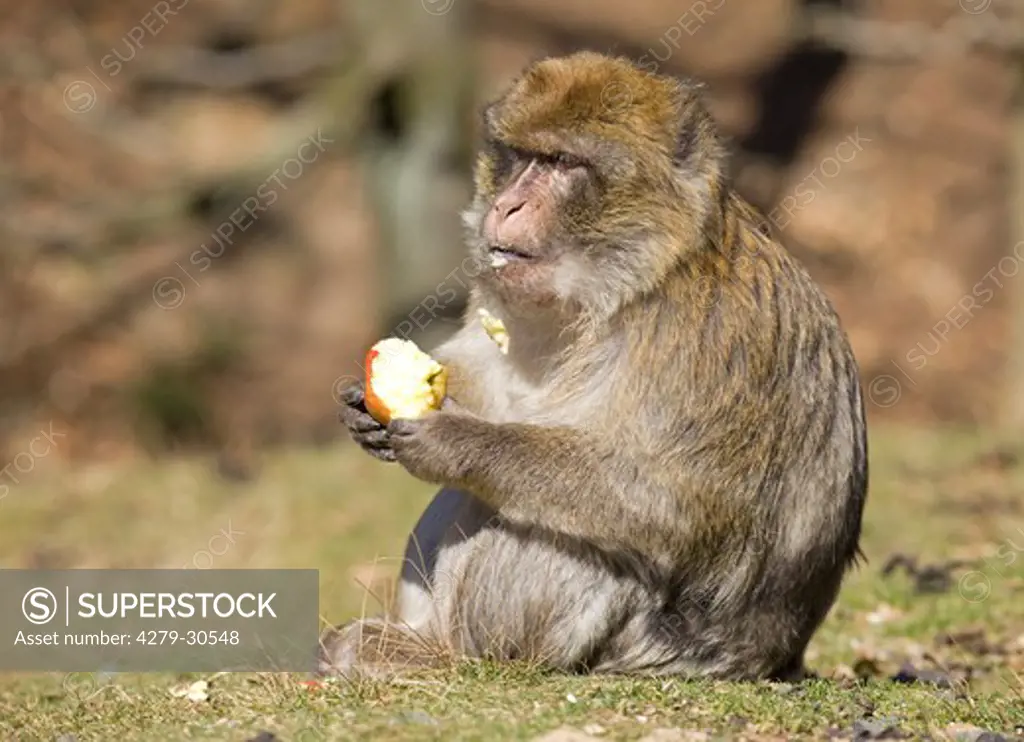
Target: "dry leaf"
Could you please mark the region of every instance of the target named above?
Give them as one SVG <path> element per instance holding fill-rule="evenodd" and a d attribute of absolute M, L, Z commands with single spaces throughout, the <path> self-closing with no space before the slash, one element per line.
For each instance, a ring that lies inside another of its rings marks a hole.
<path fill-rule="evenodd" d="M 192 683 L 187 686 L 181 686 L 171 689 L 170 694 L 175 697 L 184 697 L 193 702 L 202 702 L 208 700 L 209 683 L 203 679 Z"/>
<path fill-rule="evenodd" d="M 879 625 L 890 622 L 903 616 L 902 612 L 887 604 L 882 603 L 873 611 L 867 614 L 866 618 L 869 624 L 874 625 Z"/>

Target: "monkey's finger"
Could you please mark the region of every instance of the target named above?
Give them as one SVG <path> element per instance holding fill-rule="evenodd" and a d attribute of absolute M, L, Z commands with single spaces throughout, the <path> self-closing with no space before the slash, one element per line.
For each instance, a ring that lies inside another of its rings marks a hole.
<path fill-rule="evenodd" d="M 353 433 L 353 439 L 362 446 L 378 448 L 385 447 L 390 445 L 390 437 L 388 433 L 385 429 L 378 429 L 365 432 Z"/>
<path fill-rule="evenodd" d="M 339 399 L 342 404 L 353 406 L 361 405 L 364 401 L 365 395 L 363 384 L 359 382 L 345 388 L 339 393 Z"/>
<path fill-rule="evenodd" d="M 343 407 L 339 413 L 339 419 L 348 429 L 354 433 L 360 433 L 378 430 L 382 430 L 384 426 L 369 414 L 355 407 Z"/>
<path fill-rule="evenodd" d="M 368 447 L 363 449 L 367 453 L 378 460 L 391 463 L 397 461 L 395 453 L 391 448 L 370 448 Z"/>
<path fill-rule="evenodd" d="M 419 428 L 419 424 L 416 421 L 407 419 L 394 419 L 387 425 L 387 430 L 388 434 L 395 437 L 410 436 L 416 433 Z"/>
<path fill-rule="evenodd" d="M 367 433 L 377 431 L 381 431 L 385 429 L 381 424 L 369 415 L 353 415 L 346 424 L 349 429 L 352 433 Z"/>

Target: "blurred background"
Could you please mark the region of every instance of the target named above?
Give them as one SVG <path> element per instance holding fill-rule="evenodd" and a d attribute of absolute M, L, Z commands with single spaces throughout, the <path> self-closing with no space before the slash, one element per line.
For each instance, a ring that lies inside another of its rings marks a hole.
<path fill-rule="evenodd" d="M 824 286 L 843 318 L 862 368 L 872 424 L 1015 432 L 1024 429 L 1024 86 L 1024 4 L 1015 0 L 680 0 L 159 0 L 3 1 L 0 7 L 0 419 L 0 561 L 5 566 L 346 566 L 339 580 L 371 582 L 394 567 L 356 561 L 396 555 L 429 492 L 399 472 L 353 453 L 336 420 L 336 389 L 354 373 L 368 344 L 398 328 L 429 348 L 456 328 L 464 296 L 460 210 L 468 202 L 479 105 L 495 95 L 529 61 L 585 48 L 629 56 L 651 70 L 700 78 L 708 84 L 708 103 L 733 146 L 737 189 L 768 214 L 776 232 Z"/>

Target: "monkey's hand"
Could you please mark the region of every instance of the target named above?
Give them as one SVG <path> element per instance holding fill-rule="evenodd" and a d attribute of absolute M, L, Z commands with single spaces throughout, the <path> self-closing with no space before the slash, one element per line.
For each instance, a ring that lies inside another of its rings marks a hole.
<path fill-rule="evenodd" d="M 459 485 L 469 473 L 472 452 L 476 450 L 472 443 L 476 426 L 488 424 L 463 411 L 453 403 L 447 403 L 442 411 L 432 412 L 418 419 L 394 419 L 387 427 L 391 448 L 397 460 L 412 475 L 424 481 L 437 484 Z"/>
<path fill-rule="evenodd" d="M 359 382 L 345 389 L 340 395 L 342 407 L 338 418 L 348 429 L 352 437 L 363 450 L 381 461 L 392 462 L 396 461 L 387 428 L 370 415 L 365 406 L 365 391 L 363 383 Z"/>

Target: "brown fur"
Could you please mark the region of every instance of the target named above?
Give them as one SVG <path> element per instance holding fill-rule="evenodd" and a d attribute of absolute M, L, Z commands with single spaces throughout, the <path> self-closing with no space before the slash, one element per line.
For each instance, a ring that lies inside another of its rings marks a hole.
<path fill-rule="evenodd" d="M 695 85 L 642 71 L 626 61 L 588 53 L 534 64 L 485 114 L 487 143 L 476 171 L 477 196 L 466 216 L 469 247 L 480 268 L 465 328 L 434 354 L 451 370 L 450 396 L 462 406 L 368 434 L 417 477 L 445 485 L 411 537 L 395 626 L 454 654 L 539 658 L 561 669 L 742 677 L 788 676 L 800 670 L 805 646 L 833 602 L 844 572 L 855 559 L 867 486 L 866 434 L 857 366 L 832 306 L 804 270 L 766 231 L 757 213 L 728 188 L 721 144 Z M 569 172 L 573 188 L 543 229 L 543 259 L 491 267 L 484 215 L 527 160 Z M 475 319 L 478 306 L 504 319 L 511 339 L 510 353 L 503 357 Z M 359 666 L 337 651 L 325 652 L 324 670 L 353 673 Z M 344 416 L 363 444 L 357 392 Z"/>

